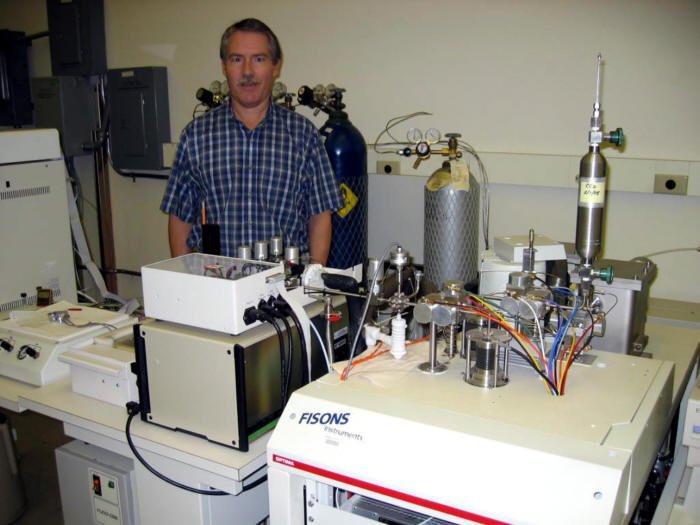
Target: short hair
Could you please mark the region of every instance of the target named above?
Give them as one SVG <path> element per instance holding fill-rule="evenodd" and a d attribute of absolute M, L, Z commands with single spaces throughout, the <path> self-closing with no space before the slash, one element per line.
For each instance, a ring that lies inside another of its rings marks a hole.
<path fill-rule="evenodd" d="M 278 40 L 276 36 L 270 28 L 266 24 L 259 20 L 254 18 L 246 18 L 228 27 L 224 32 L 221 38 L 220 49 L 220 57 L 223 62 L 227 57 L 229 37 L 238 31 L 249 32 L 254 32 L 264 34 L 268 39 L 270 57 L 276 65 L 282 58 L 282 51 Z"/>

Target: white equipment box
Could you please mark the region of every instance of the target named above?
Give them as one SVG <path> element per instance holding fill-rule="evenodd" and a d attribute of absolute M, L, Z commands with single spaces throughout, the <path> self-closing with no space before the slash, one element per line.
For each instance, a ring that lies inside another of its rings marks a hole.
<path fill-rule="evenodd" d="M 246 326 L 243 317 L 246 308 L 257 307 L 260 301 L 279 294 L 274 284 L 284 279 L 284 269 L 281 263 L 262 262 L 197 253 L 192 253 L 180 257 L 169 259 L 142 267 L 142 281 L 145 313 L 148 317 L 235 335 L 260 324 L 259 320 Z"/>
<path fill-rule="evenodd" d="M 268 454 L 271 522 L 275 525 L 318 523 L 373 524 L 382 513 L 393 523 L 584 524 L 626 524 L 638 500 L 669 425 L 673 377 L 673 363 L 592 350 L 593 363 L 573 365 L 564 397 L 552 397 L 532 370 L 519 365 L 510 367 L 510 384 L 488 390 L 469 385 L 462 378 L 466 361 L 454 357 L 443 375 L 429 375 L 414 369 L 400 373 L 388 353 L 373 360 L 376 370 L 384 359 L 387 367 L 375 379 L 358 365 L 346 382 L 330 373 L 293 394 L 268 444 Z M 428 357 L 427 342 L 409 346 L 408 356 Z M 391 517 L 399 514 L 419 521 L 397 521 Z M 342 504 L 343 489 L 356 496 Z"/>
<path fill-rule="evenodd" d="M 510 235 L 508 236 L 499 236 L 494 238 L 494 248 L 495 252 L 502 260 L 512 263 L 522 263 L 524 251 L 529 245 L 529 235 Z M 566 255 L 565 246 L 561 243 L 553 240 L 541 234 L 535 234 L 533 245 L 535 249 L 535 261 L 566 260 Z"/>
<path fill-rule="evenodd" d="M 136 381 L 136 376 L 131 369 L 131 365 L 135 360 L 133 326 L 130 324 L 124 328 L 82 341 L 74 345 L 58 357 L 59 361 L 66 363 L 71 367 L 72 390 L 77 393 L 119 406 L 123 407 L 130 401 L 138 402 L 139 396 Z"/>
<path fill-rule="evenodd" d="M 0 131 L 0 230 L 0 266 L 2 273 L 0 284 L 0 315 L 36 302 L 36 287 L 52 289 L 54 301 L 63 300 L 76 302 L 76 286 L 67 200 L 66 171 L 56 130 L 55 129 Z"/>
<path fill-rule="evenodd" d="M 125 314 L 89 307 L 76 305 L 63 301 L 37 310 L 11 312 L 10 319 L 0 322 L 0 375 L 38 386 L 43 386 L 68 376 L 70 369 L 68 364 L 59 362 L 58 356 L 74 344 L 111 330 L 135 323 L 134 319 Z M 70 324 L 52 321 L 48 315 L 53 312 L 68 312 Z"/>
<path fill-rule="evenodd" d="M 74 525 L 131 525 L 138 523 L 135 492 L 136 488 L 133 460 L 96 446 L 79 441 L 72 441 L 55 450 L 64 523 Z"/>

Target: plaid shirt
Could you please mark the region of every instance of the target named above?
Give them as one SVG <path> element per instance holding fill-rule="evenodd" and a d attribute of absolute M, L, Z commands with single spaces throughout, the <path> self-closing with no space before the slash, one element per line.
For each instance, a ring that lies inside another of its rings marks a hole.
<path fill-rule="evenodd" d="M 220 224 L 222 255 L 235 256 L 238 246 L 253 246 L 255 241 L 267 241 L 274 236 L 282 236 L 285 246 L 298 246 L 302 253 L 308 251 L 308 220 L 312 215 L 341 208 L 343 204 L 338 185 L 318 132 L 309 119 L 271 103 L 265 118 L 252 132 L 237 119 L 229 104 L 220 106 L 195 119 L 186 126 L 180 139 L 168 184 L 161 205 L 161 210 L 194 225 L 186 243 L 190 248 L 201 247 L 201 206 L 205 200 L 207 222 Z"/>

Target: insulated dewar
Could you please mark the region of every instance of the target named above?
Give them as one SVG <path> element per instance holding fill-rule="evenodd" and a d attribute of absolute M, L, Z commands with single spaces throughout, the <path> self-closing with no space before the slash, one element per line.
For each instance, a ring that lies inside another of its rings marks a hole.
<path fill-rule="evenodd" d="M 298 424 L 321 424 L 325 425 L 329 424 L 344 425 L 349 422 L 350 413 L 343 413 L 327 412 L 323 413 L 319 412 L 303 412 L 299 418 Z"/>

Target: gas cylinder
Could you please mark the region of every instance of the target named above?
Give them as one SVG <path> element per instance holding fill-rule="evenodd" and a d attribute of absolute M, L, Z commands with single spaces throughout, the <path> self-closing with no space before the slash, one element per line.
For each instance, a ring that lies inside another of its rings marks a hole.
<path fill-rule="evenodd" d="M 432 174 L 424 188 L 424 282 L 427 290 L 441 290 L 443 281 L 456 280 L 464 282 L 467 287 L 472 286 L 477 278 L 478 266 L 479 196 L 479 185 L 471 173 L 463 180 L 452 173 L 450 163 L 444 161 L 443 166 Z"/>
<path fill-rule="evenodd" d="M 359 264 L 364 264 L 367 255 L 367 193 L 368 183 L 366 143 L 360 132 L 349 121 L 347 113 L 340 110 L 333 110 L 319 132 L 325 140 L 325 147 L 342 194 L 345 206 L 332 214 L 332 240 L 327 266 L 335 268 L 344 269 Z"/>

